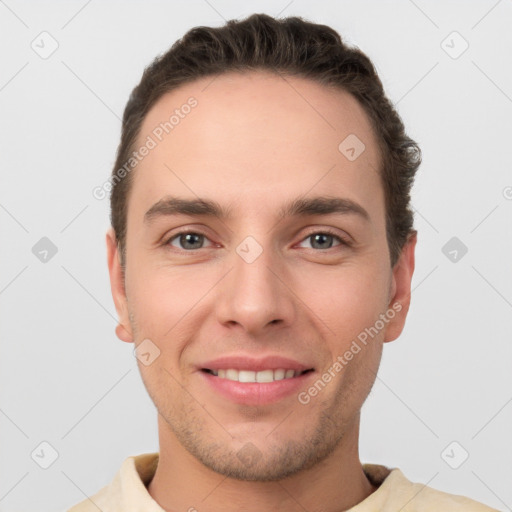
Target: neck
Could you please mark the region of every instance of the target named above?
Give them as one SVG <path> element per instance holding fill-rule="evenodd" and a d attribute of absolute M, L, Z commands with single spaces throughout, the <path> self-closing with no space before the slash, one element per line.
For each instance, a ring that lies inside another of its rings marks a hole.
<path fill-rule="evenodd" d="M 271 482 L 261 482 L 243 481 L 228 478 L 207 468 L 185 450 L 172 433 L 163 419 L 159 416 L 160 455 L 156 472 L 148 487 L 148 492 L 161 507 L 168 511 L 208 510 L 209 511 L 236 512 L 242 509 L 248 512 L 258 512 L 262 509 L 295 512 L 299 510 L 334 512 L 346 510 L 358 504 L 377 489 L 368 480 L 361 465 L 358 452 L 359 418 L 346 430 L 343 438 L 330 456 L 312 468 L 300 472 L 282 480 Z"/>

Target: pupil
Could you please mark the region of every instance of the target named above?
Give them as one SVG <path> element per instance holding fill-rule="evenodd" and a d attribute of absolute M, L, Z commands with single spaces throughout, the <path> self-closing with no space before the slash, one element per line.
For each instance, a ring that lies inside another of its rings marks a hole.
<path fill-rule="evenodd" d="M 196 248 L 200 248 L 202 240 L 202 235 L 188 233 L 188 234 L 181 235 L 180 243 L 186 248 L 190 248 L 194 249 Z"/>
<path fill-rule="evenodd" d="M 313 248 L 318 241 L 320 244 L 320 249 L 325 248 L 330 248 L 332 245 L 332 236 L 327 234 L 315 234 L 317 235 L 313 235 Z M 330 242 L 327 246 L 323 245 L 323 247 L 321 244 L 324 243 L 325 245 L 326 240 L 330 240 Z"/>

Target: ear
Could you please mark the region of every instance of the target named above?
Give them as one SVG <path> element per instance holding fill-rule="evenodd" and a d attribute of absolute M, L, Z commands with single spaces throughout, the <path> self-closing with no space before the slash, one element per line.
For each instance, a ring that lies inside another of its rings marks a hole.
<path fill-rule="evenodd" d="M 134 342 L 130 323 L 129 314 L 122 269 L 120 261 L 120 254 L 114 230 L 111 226 L 106 234 L 107 258 L 110 278 L 111 290 L 116 309 L 119 319 L 119 323 L 116 329 L 116 334 L 120 340 L 127 342 Z"/>
<path fill-rule="evenodd" d="M 404 327 L 407 314 L 409 309 L 411 296 L 411 283 L 415 265 L 415 250 L 417 239 L 417 232 L 414 230 L 403 247 L 400 256 L 392 271 L 392 279 L 390 293 L 389 309 L 395 312 L 394 316 L 388 323 L 385 334 L 384 342 L 389 342 L 394 340 L 399 337 Z"/>

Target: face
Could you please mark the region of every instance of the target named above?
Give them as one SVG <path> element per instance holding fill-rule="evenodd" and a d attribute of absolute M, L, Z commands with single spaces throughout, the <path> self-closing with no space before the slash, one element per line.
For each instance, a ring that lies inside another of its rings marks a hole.
<path fill-rule="evenodd" d="M 398 263 L 391 269 L 386 234 L 384 196 L 379 174 L 380 158 L 374 133 L 363 109 L 351 95 L 304 79 L 253 71 L 247 74 L 227 74 L 194 82 L 163 96 L 146 116 L 137 148 L 152 139 L 155 143 L 136 167 L 128 206 L 125 279 L 123 283 L 113 231 L 106 234 L 112 290 L 120 320 L 119 338 L 135 344 L 140 355 L 138 364 L 147 390 L 156 406 L 169 443 L 178 443 L 206 466 L 222 474 L 248 480 L 276 480 L 311 467 L 333 453 L 344 436 L 353 435 L 361 407 L 375 380 L 383 345 L 400 335 L 407 311 L 414 260 L 414 241 L 407 244 Z M 172 126 L 164 124 L 175 113 Z"/>

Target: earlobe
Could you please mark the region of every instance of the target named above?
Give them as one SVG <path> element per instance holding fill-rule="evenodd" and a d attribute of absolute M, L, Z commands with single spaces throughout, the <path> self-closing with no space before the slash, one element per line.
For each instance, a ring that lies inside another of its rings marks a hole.
<path fill-rule="evenodd" d="M 115 330 L 117 336 L 121 341 L 130 342 L 134 342 L 133 337 L 130 330 L 129 332 L 122 324 L 118 324 Z"/>
<path fill-rule="evenodd" d="M 403 247 L 399 258 L 392 271 L 392 281 L 390 295 L 389 308 L 396 312 L 393 318 L 389 323 L 385 333 L 384 342 L 389 342 L 394 340 L 399 337 L 404 327 L 407 314 L 409 309 L 411 297 L 411 285 L 415 264 L 415 248 L 417 240 L 417 233 L 415 230 L 409 237 Z"/>
<path fill-rule="evenodd" d="M 124 279 L 119 256 L 119 249 L 113 228 L 111 226 L 106 233 L 107 259 L 112 295 L 119 319 L 119 323 L 115 330 L 117 337 L 121 340 L 127 342 L 133 342 L 133 335 L 131 329 Z"/>

